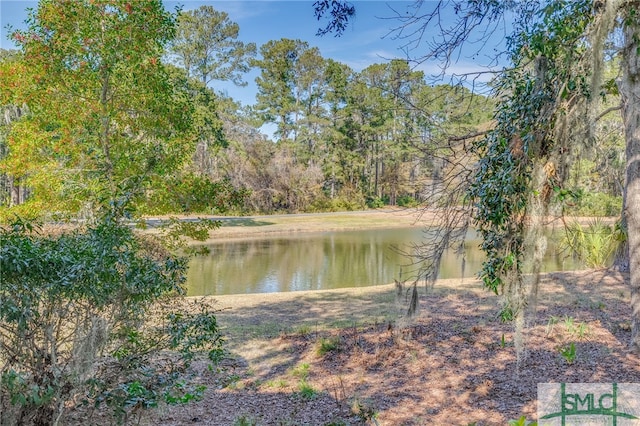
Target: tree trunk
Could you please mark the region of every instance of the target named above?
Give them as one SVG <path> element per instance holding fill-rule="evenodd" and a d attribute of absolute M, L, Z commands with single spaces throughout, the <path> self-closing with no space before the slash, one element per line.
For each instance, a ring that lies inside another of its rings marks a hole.
<path fill-rule="evenodd" d="M 638 54 L 640 34 L 640 23 L 630 16 L 628 22 L 624 29 L 625 47 L 623 52 L 622 69 L 622 77 L 619 85 L 622 102 L 622 114 L 625 128 L 626 150 L 626 175 L 623 214 L 626 219 L 629 249 L 629 259 L 632 317 L 632 333 L 630 345 L 633 351 L 640 353 L 640 58 Z"/>
<path fill-rule="evenodd" d="M 9 177 L 10 199 L 10 206 L 16 206 L 22 203 L 21 197 L 20 184 L 20 179 L 13 177 Z"/>

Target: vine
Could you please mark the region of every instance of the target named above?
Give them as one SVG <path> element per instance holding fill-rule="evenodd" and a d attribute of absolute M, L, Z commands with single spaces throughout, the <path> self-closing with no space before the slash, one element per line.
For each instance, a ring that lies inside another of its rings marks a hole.
<path fill-rule="evenodd" d="M 586 102 L 590 94 L 590 86 L 586 79 L 586 71 L 577 65 L 584 61 L 586 45 L 580 40 L 593 17 L 590 2 L 552 2 L 541 10 L 532 24 L 524 22 L 518 36 L 509 40 L 514 67 L 503 73 L 496 86 L 496 92 L 501 100 L 495 113 L 495 127 L 483 138 L 474 143 L 473 152 L 480 158 L 468 194 L 474 205 L 474 223 L 482 238 L 482 248 L 488 259 L 483 265 L 480 276 L 486 288 L 504 297 L 500 318 L 505 321 L 514 321 L 516 328 L 516 347 L 520 361 L 524 350 L 523 331 L 525 324 L 525 309 L 529 306 L 534 313 L 541 259 L 546 249 L 546 238 L 543 233 L 544 219 L 549 213 L 551 204 L 561 201 L 562 188 L 575 144 L 571 144 L 576 127 L 567 125 L 575 116 L 584 114 Z"/>

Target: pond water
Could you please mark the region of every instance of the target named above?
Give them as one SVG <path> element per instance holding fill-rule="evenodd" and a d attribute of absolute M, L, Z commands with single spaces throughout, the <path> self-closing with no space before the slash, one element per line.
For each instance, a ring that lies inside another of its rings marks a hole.
<path fill-rule="evenodd" d="M 403 279 L 410 278 L 407 258 L 398 252 L 397 247 L 406 250 L 424 237 L 422 228 L 409 228 L 330 232 L 224 242 L 209 245 L 210 255 L 192 258 L 187 279 L 188 296 L 280 292 L 372 286 L 392 283 L 404 271 Z M 469 240 L 464 261 L 464 277 L 474 277 L 479 270 L 484 257 L 478 246 L 479 240 Z M 453 252 L 447 252 L 442 262 L 439 278 L 463 278 L 462 259 Z M 544 272 L 576 269 L 578 265 L 572 259 L 557 253 L 551 247 L 544 266 Z"/>

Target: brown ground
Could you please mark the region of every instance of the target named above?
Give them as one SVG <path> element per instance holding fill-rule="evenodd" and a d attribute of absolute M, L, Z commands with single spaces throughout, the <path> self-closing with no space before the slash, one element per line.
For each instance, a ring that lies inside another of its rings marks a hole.
<path fill-rule="evenodd" d="M 498 300 L 475 280 L 443 280 L 428 294 L 421 288 L 420 315 L 409 322 L 402 314 L 405 306 L 402 296 L 398 301 L 394 285 L 344 290 L 226 296 L 216 297 L 219 323 L 227 336 L 229 356 L 218 368 L 211 370 L 202 365 L 196 372 L 196 380 L 208 386 L 202 401 L 182 407 L 163 407 L 142 421 L 146 424 L 167 425 L 352 425 L 365 424 L 394 425 L 502 425 L 523 415 L 532 420 L 536 415 L 536 384 L 546 382 L 640 382 L 640 359 L 626 350 L 631 333 L 628 276 L 605 271 L 581 271 L 549 274 L 543 277 L 536 321 L 527 334 L 528 351 L 521 365 L 517 365 L 511 326 L 497 320 Z M 576 360 L 566 359 L 559 351 L 571 343 L 575 344 Z"/>
<path fill-rule="evenodd" d="M 448 280 L 438 283 L 433 293 L 421 296 L 421 316 L 410 322 L 401 319 L 391 320 L 398 312 L 393 286 L 366 289 L 218 297 L 218 307 L 231 308 L 219 313 L 219 321 L 228 334 L 230 355 L 215 374 L 203 368 L 198 379 L 208 386 L 204 400 L 185 407 L 161 410 L 154 416 L 153 423 L 165 425 L 238 425 L 242 424 L 281 425 L 376 424 L 387 425 L 502 425 L 522 415 L 534 420 L 536 407 L 536 384 L 546 382 L 640 382 L 640 360 L 626 350 L 630 335 L 629 289 L 624 275 L 600 271 L 583 271 L 574 273 L 554 273 L 544 277 L 537 318 L 528 335 L 528 353 L 518 369 L 511 327 L 496 320 L 497 300 L 473 281 Z M 566 360 L 559 351 L 573 341 L 577 354 L 573 363 Z M 312 388 L 306 399 L 300 390 L 302 381 Z M 323 341 L 327 352 L 321 355 Z"/>

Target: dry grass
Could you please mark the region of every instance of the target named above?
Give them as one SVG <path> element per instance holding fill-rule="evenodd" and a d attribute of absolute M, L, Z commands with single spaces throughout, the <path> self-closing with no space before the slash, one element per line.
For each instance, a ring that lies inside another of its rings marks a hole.
<path fill-rule="evenodd" d="M 372 418 L 381 425 L 502 425 L 525 414 L 529 419 L 535 418 L 536 384 L 543 382 L 640 382 L 640 359 L 626 350 L 629 337 L 629 293 L 626 276 L 602 271 L 583 271 L 574 273 L 555 273 L 544 276 L 537 318 L 528 332 L 528 355 L 522 366 L 517 368 L 511 327 L 497 320 L 497 299 L 473 281 L 448 280 L 437 283 L 434 293 L 422 295 L 420 316 L 409 322 L 399 317 L 402 305 L 397 304 L 393 286 L 362 289 L 217 297 L 217 306 L 226 309 L 219 313 L 219 320 L 229 339 L 230 356 L 217 371 L 199 370 L 199 379 L 209 387 L 205 399 L 188 407 L 166 409 L 153 415 L 148 422 L 166 425 L 233 425 L 245 420 L 261 425 L 281 425 L 374 424 Z M 558 350 L 572 341 L 577 349 L 576 359 L 570 364 Z M 311 399 L 301 396 L 299 368 L 307 370 L 304 382 L 313 390 Z M 328 339 L 338 344 L 320 356 L 319 346 Z"/>
<path fill-rule="evenodd" d="M 211 238 L 208 242 L 214 242 L 222 240 L 281 234 L 306 233 L 333 231 L 346 231 L 351 230 L 419 226 L 423 226 L 430 215 L 421 215 L 414 209 L 391 209 L 389 210 L 379 210 L 309 214 L 280 215 L 224 218 L 221 227 L 211 233 Z"/>

